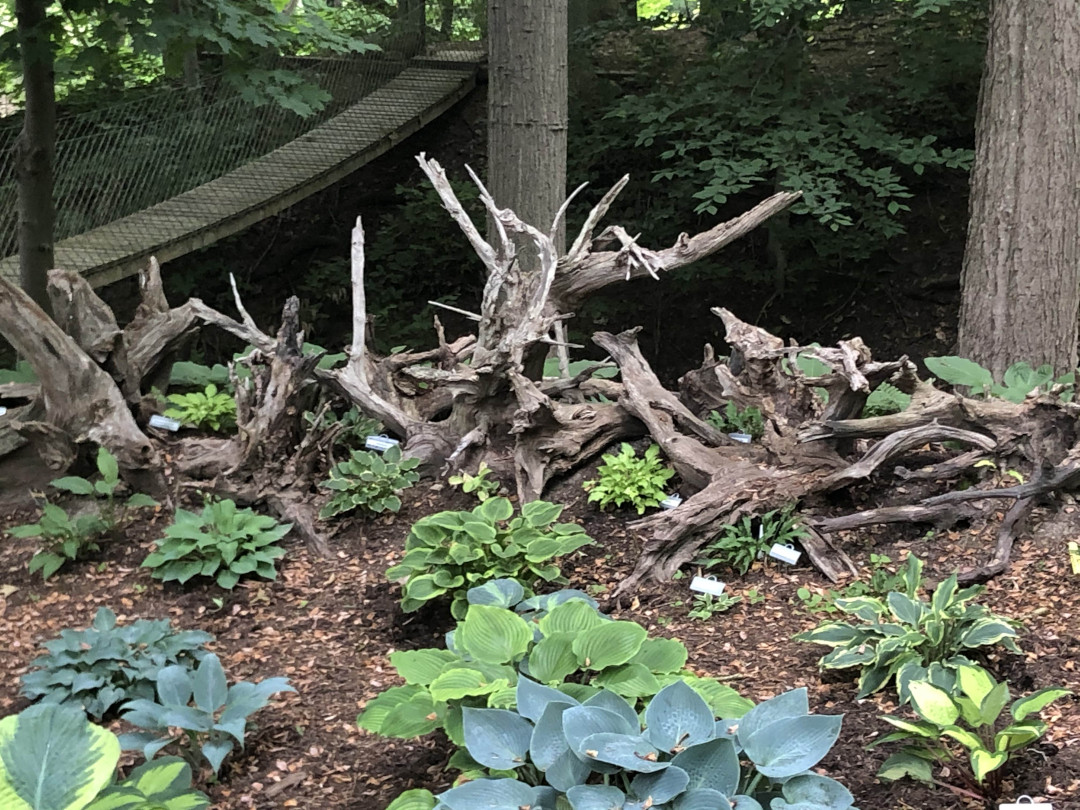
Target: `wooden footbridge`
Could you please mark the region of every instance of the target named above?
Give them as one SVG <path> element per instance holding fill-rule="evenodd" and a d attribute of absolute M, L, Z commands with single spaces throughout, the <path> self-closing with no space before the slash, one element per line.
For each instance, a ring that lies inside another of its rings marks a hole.
<path fill-rule="evenodd" d="M 331 75 L 332 102 L 324 115 L 299 134 L 289 128 L 298 117 L 273 106 L 256 108 L 235 98 L 220 107 L 230 115 L 199 107 L 171 106 L 152 141 L 137 132 L 132 143 L 151 142 L 150 155 L 127 161 L 122 148 L 118 156 L 94 155 L 113 128 L 99 123 L 57 142 L 58 236 L 54 259 L 55 266 L 80 272 L 97 288 L 136 273 L 153 254 L 163 263 L 238 232 L 333 184 L 431 122 L 473 89 L 483 52 L 479 42 L 448 45 L 423 57 L 396 61 L 378 55 L 349 60 Z M 0 256 L 0 275 L 18 278 L 18 257 L 14 253 L 14 178 L 0 166 Z M 175 170 L 180 163 L 199 166 L 197 170 Z M 133 130 L 142 125 L 138 115 L 130 114 Z M 273 138 L 291 138 L 275 147 Z"/>

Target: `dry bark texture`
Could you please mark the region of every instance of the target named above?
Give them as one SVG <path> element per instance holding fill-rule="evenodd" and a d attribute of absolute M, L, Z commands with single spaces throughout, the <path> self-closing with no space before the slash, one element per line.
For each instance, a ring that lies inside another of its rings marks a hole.
<path fill-rule="evenodd" d="M 992 0 L 989 37 L 976 130 L 976 154 L 971 177 L 971 213 L 963 269 L 959 353 L 989 368 L 999 381 L 1007 367 L 1016 362 L 1051 363 L 1059 375 L 1077 367 L 1077 319 L 1080 306 L 1080 196 L 1075 179 L 1080 175 L 1080 17 L 1075 0 Z"/>

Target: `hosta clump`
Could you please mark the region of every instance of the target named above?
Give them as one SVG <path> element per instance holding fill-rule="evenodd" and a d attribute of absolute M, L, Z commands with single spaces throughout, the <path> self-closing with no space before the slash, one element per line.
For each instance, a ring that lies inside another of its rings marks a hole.
<path fill-rule="evenodd" d="M 741 574 L 746 574 L 757 559 L 761 558 L 774 544 L 784 545 L 800 541 L 808 535 L 795 513 L 796 504 L 792 503 L 780 510 L 771 510 L 763 514 L 757 521 L 756 531 L 752 516 L 745 516 L 737 523 L 726 525 L 717 536 L 701 549 L 701 557 L 693 563 L 709 568 L 719 564 L 727 565 Z"/>
<path fill-rule="evenodd" d="M 685 669 L 687 651 L 681 641 L 648 637 L 645 629 L 631 621 L 614 621 L 599 611 L 594 600 L 580 591 L 566 590 L 527 599 L 519 582 L 503 578 L 469 590 L 467 615 L 447 636 L 447 649 L 421 649 L 391 653 L 390 661 L 407 685 L 389 688 L 370 702 L 358 719 L 361 728 L 387 736 L 409 738 L 443 727 L 453 742 L 463 745 L 462 710 L 468 707 L 513 708 L 522 677 L 559 691 L 570 701 L 585 701 L 603 688 L 629 699 L 635 706 L 646 702 L 668 684 L 685 681 L 706 700 L 712 710 L 727 717 L 738 717 L 754 705 L 728 686 L 708 678 L 699 678 Z"/>
<path fill-rule="evenodd" d="M 242 576 L 251 573 L 269 579 L 276 579 L 275 560 L 284 555 L 285 549 L 275 544 L 291 530 L 291 524 L 279 524 L 272 518 L 259 514 L 248 508 L 238 509 L 233 501 L 207 499 L 201 514 L 178 508 L 173 523 L 166 528 L 164 537 L 156 541 L 156 550 L 147 556 L 141 566 L 151 568 L 153 578 L 184 583 L 196 576 L 213 577 L 221 588 L 232 589 Z"/>
<path fill-rule="evenodd" d="M 7 810 L 199 810 L 209 805 L 208 797 L 191 789 L 192 771 L 186 763 L 174 756 L 139 765 L 122 783 L 113 784 L 121 749 L 117 737 L 110 731 L 90 723 L 83 712 L 75 707 L 39 704 L 0 721 L 0 806 Z"/>
<path fill-rule="evenodd" d="M 205 657 L 194 672 L 182 666 L 165 667 L 158 675 L 156 700 L 138 699 L 125 703 L 123 719 L 145 731 L 121 735 L 120 740 L 124 750 L 141 750 L 148 760 L 170 743 L 183 741 L 180 750 L 184 757 L 197 767 L 204 758 L 216 776 L 224 759 L 238 743 L 243 748 L 247 722 L 251 714 L 265 706 L 275 693 L 295 691 L 284 677 L 267 678 L 257 683 L 242 681 L 228 686 L 225 673 L 217 656 L 210 654 Z"/>
<path fill-rule="evenodd" d="M 598 502 L 601 508 L 611 505 L 618 507 L 630 505 L 641 515 L 646 508 L 658 506 L 667 496 L 665 488 L 674 471 L 664 466 L 659 457 L 659 446 L 651 445 L 639 458 L 630 444 L 623 443 L 617 455 L 606 454 L 602 456 L 603 464 L 598 467 L 598 479 L 584 482 L 589 502 Z"/>
<path fill-rule="evenodd" d="M 921 585 L 922 562 L 910 554 L 902 573 L 905 592 L 893 592 L 883 599 L 866 596 L 834 600 L 837 608 L 862 620 L 861 624 L 829 621 L 796 636 L 797 640 L 817 643 L 834 648 L 818 662 L 823 669 L 861 668 L 858 697 L 863 698 L 883 688 L 895 678 L 902 705 L 910 698 L 909 685 L 913 682 L 928 679 L 949 691 L 954 688 L 956 669 L 973 664 L 963 653 L 968 650 L 999 644 L 1016 653 L 1020 652 L 1014 640 L 1017 634 L 1012 622 L 971 601 L 985 589 L 981 585 L 959 589 L 955 573 L 938 586 L 929 602 L 916 597 Z"/>
<path fill-rule="evenodd" d="M 625 699 L 605 689 L 581 702 L 558 691 L 522 678 L 516 690 L 516 709 L 465 708 L 463 722 L 466 751 L 478 766 L 497 772 L 512 771 L 517 778 L 477 778 L 437 795 L 415 790 L 393 802 L 387 810 L 474 810 L 481 807 L 550 810 L 568 806 L 574 810 L 617 810 L 671 807 L 680 810 L 770 808 L 774 810 L 845 810 L 853 806 L 853 797 L 838 781 L 809 771 L 825 757 L 839 734 L 842 716 L 810 716 L 806 689 L 784 693 L 748 711 L 741 719 L 718 719 L 705 701 L 687 685 L 677 681 L 661 689 L 645 710 L 644 721 Z"/>
<path fill-rule="evenodd" d="M 529 586 L 539 581 L 565 584 L 559 566 L 552 561 L 593 542 L 576 523 L 555 523 L 563 510 L 562 506 L 539 501 L 525 504 L 516 518 L 510 500 L 496 496 L 485 501 L 471 511 L 446 511 L 427 516 L 413 525 L 405 543 L 406 552 L 401 562 L 386 571 L 390 580 L 405 579 L 401 605 L 405 612 L 415 611 L 427 602 L 446 594 L 452 594 L 451 612 L 454 618 L 462 618 L 467 604 L 466 594 L 470 587 L 496 578 L 514 578 Z"/>
<path fill-rule="evenodd" d="M 388 449 L 381 455 L 371 451 L 351 451 L 350 459 L 337 464 L 330 470 L 330 478 L 320 484 L 334 493 L 319 513 L 319 517 L 325 519 L 360 508 L 375 513 L 386 511 L 396 512 L 401 508 L 400 492 L 416 483 L 420 478 L 414 469 L 420 464 L 418 459 L 403 459 L 399 445 Z"/>
<path fill-rule="evenodd" d="M 153 698 L 159 671 L 167 666 L 194 667 L 207 653 L 202 646 L 213 641 L 213 635 L 197 630 L 175 631 L 167 620 L 140 620 L 118 628 L 115 613 L 103 607 L 98 609 L 91 627 L 84 630 L 62 630 L 59 638 L 43 643 L 49 654 L 40 656 L 30 663 L 33 670 L 22 676 L 22 694 L 31 699 L 42 699 L 44 703 L 79 704 L 92 716 L 99 719 L 119 703 L 136 698 Z"/>
<path fill-rule="evenodd" d="M 201 429 L 208 429 L 218 432 L 236 429 L 236 403 L 234 398 L 228 391 L 219 391 L 215 383 L 209 383 L 203 390 L 184 394 L 173 394 L 168 396 L 168 400 L 171 405 L 164 413 L 166 417 L 175 419 L 186 425 Z"/>
<path fill-rule="evenodd" d="M 1001 791 L 1000 769 L 1018 752 L 1038 741 L 1047 732 L 1047 726 L 1037 717 L 1040 711 L 1054 701 L 1071 694 L 1066 688 L 1043 689 L 1013 702 L 1010 708 L 1011 722 L 1004 724 L 998 721 L 1010 698 L 1007 682 L 997 683 L 983 668 L 964 665 L 957 668 L 955 696 L 927 681 L 917 681 L 910 684 L 911 705 L 919 720 L 915 722 L 893 717 L 882 717 L 899 730 L 877 740 L 872 745 L 903 740 L 909 743 L 902 751 L 889 757 L 878 772 L 879 778 L 890 782 L 907 776 L 933 784 L 933 763 L 953 762 L 958 751 L 967 758 L 967 772 L 961 760 L 948 768 L 990 800 L 998 799 Z"/>

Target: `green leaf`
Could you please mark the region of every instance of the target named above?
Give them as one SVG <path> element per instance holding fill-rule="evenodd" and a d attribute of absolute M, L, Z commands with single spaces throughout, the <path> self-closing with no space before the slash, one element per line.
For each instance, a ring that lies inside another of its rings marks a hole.
<path fill-rule="evenodd" d="M 409 684 L 429 685 L 450 666 L 461 662 L 460 658 L 450 651 L 439 649 L 423 649 L 417 650 L 396 651 L 390 654 L 389 659 L 399 674 Z"/>
<path fill-rule="evenodd" d="M 387 806 L 386 810 L 432 810 L 436 805 L 436 800 L 433 794 L 429 790 L 423 789 L 411 789 L 402 793 Z"/>
<path fill-rule="evenodd" d="M 517 660 L 525 654 L 533 638 L 532 630 L 524 619 L 507 609 L 485 605 L 470 605 L 465 620 L 458 626 L 454 641 L 477 661 L 492 664 L 501 664 Z"/>
<path fill-rule="evenodd" d="M 957 682 L 961 691 L 977 704 L 981 705 L 986 696 L 994 689 L 997 684 L 987 671 L 977 666 L 960 666 L 957 670 Z"/>
<path fill-rule="evenodd" d="M 474 510 L 474 514 L 482 516 L 485 522 L 492 524 L 503 521 L 509 520 L 513 515 L 514 511 L 512 503 L 506 497 L 494 497 L 487 500 Z M 527 509 L 529 505 L 526 505 L 523 510 Z"/>
<path fill-rule="evenodd" d="M 483 709 L 463 707 L 463 726 L 467 751 L 475 760 L 485 767 L 502 770 L 514 769 L 525 764 L 533 729 L 532 724 L 516 712 L 502 709 Z"/>
<path fill-rule="evenodd" d="M 545 637 L 533 647 L 528 657 L 529 672 L 533 678 L 543 683 L 560 683 L 578 670 L 578 660 L 573 651 L 574 633 L 555 633 Z"/>
<path fill-rule="evenodd" d="M 1009 701 L 1010 695 L 1007 682 L 1003 681 L 995 686 L 984 698 L 980 705 L 979 710 L 982 723 L 992 727 L 1000 714 Z"/>
<path fill-rule="evenodd" d="M 635 622 L 623 621 L 602 622 L 576 637 L 573 643 L 573 652 L 585 668 L 595 670 L 602 670 L 608 667 L 627 663 L 638 653 L 647 635 L 647 631 Z"/>
<path fill-rule="evenodd" d="M 116 457 L 103 447 L 99 447 L 96 462 L 99 471 L 106 482 L 114 482 L 118 480 L 119 476 L 119 471 Z"/>
<path fill-rule="evenodd" d="M 584 601 L 575 599 L 567 601 L 553 608 L 539 620 L 539 626 L 542 633 L 547 636 L 563 633 L 575 634 L 583 633 L 599 625 L 605 623 L 606 619 L 602 617 L 595 607 Z"/>
<path fill-rule="evenodd" d="M 774 779 L 782 779 L 807 771 L 823 759 L 839 735 L 842 717 L 809 715 L 781 720 L 766 726 L 745 739 L 739 733 L 739 739 L 743 741 L 745 751 L 760 773 Z"/>
<path fill-rule="evenodd" d="M 901 752 L 890 756 L 881 767 L 877 773 L 878 778 L 887 781 L 895 781 L 905 777 L 910 777 L 928 784 L 933 784 L 931 764 L 925 760 L 907 753 Z"/>
<path fill-rule="evenodd" d="M 606 669 L 596 676 L 594 683 L 621 696 L 632 698 L 648 697 L 656 694 L 661 690 L 661 686 L 655 675 L 646 667 L 641 664 L 628 663 L 623 665 Z"/>
<path fill-rule="evenodd" d="M 642 644 L 639 650 L 631 660 L 631 664 L 640 664 L 653 673 L 673 673 L 682 669 L 686 664 L 688 653 L 684 644 L 676 639 L 658 638 L 647 638 Z"/>
<path fill-rule="evenodd" d="M 982 393 L 985 389 L 989 389 L 994 383 L 991 373 L 980 365 L 968 359 L 956 356 L 947 356 L 943 357 L 924 357 L 924 363 L 931 374 L 950 384 L 971 387 L 977 393 Z"/>
<path fill-rule="evenodd" d="M 950 696 L 941 689 L 927 682 L 917 681 L 910 684 L 909 688 L 913 707 L 922 718 L 942 727 L 954 725 L 960 713 L 957 707 Z"/>
<path fill-rule="evenodd" d="M 982 784 L 988 774 L 1004 765 L 1008 758 L 1008 752 L 991 752 L 985 749 L 977 749 L 970 752 L 970 761 L 972 769 L 977 781 Z"/>
<path fill-rule="evenodd" d="M 76 476 L 68 476 L 51 481 L 50 485 L 58 489 L 70 492 L 77 495 L 86 496 L 94 494 L 94 487 L 90 482 L 83 478 Z"/>
<path fill-rule="evenodd" d="M 1002 620 L 994 620 L 988 619 L 979 622 L 972 626 L 961 636 L 960 641 L 964 646 L 971 648 L 993 644 L 997 643 L 1007 638 L 1015 638 L 1017 634 L 1015 629 Z"/>
<path fill-rule="evenodd" d="M 1019 699 L 1012 704 L 1010 711 L 1013 718 L 1017 721 L 1021 721 L 1030 715 L 1039 712 L 1051 703 L 1073 693 L 1069 690 L 1061 688 L 1045 688 L 1037 691 L 1025 697 Z"/>

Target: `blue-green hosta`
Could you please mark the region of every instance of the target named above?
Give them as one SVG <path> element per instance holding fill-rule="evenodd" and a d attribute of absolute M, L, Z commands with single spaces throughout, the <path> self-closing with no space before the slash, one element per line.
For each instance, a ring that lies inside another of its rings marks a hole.
<path fill-rule="evenodd" d="M 516 688 L 516 709 L 467 708 L 463 718 L 465 746 L 471 760 L 503 778 L 475 778 L 436 796 L 426 791 L 408 791 L 392 803 L 388 810 L 558 810 L 660 810 L 755 810 L 849 810 L 854 798 L 839 782 L 810 771 L 828 752 L 839 734 L 842 717 L 810 715 L 806 689 L 793 690 L 764 702 L 737 719 L 718 719 L 702 697 L 680 680 L 670 684 L 657 693 L 644 712 L 644 724 L 629 701 L 605 689 L 582 701 L 523 677 Z"/>
<path fill-rule="evenodd" d="M 909 743 L 903 750 L 889 757 L 878 772 L 879 778 L 888 781 L 909 777 L 933 784 L 932 764 L 953 762 L 958 743 L 967 757 L 970 777 L 991 801 L 1000 793 L 1000 770 L 1013 755 L 1040 739 L 1047 731 L 1047 725 L 1039 719 L 1038 713 L 1052 702 L 1070 694 L 1069 690 L 1061 688 L 1042 689 L 1013 702 L 1010 708 L 1011 722 L 1002 727 L 998 720 L 1011 698 L 1007 682 L 997 683 L 982 667 L 960 666 L 956 674 L 956 695 L 951 694 L 927 681 L 916 681 L 909 685 L 912 708 L 919 718 L 916 722 L 894 717 L 881 718 L 899 729 L 877 740 L 872 745 L 903 740 Z M 951 770 L 964 774 L 963 760 L 952 765 Z"/>
<path fill-rule="evenodd" d="M 465 743 L 461 714 L 465 708 L 486 707 L 512 709 L 523 677 L 560 691 L 568 700 L 585 701 L 603 688 L 637 704 L 647 702 L 665 686 L 678 681 L 688 683 L 716 713 L 737 718 L 754 705 L 730 687 L 708 678 L 699 678 L 686 670 L 687 651 L 681 641 L 647 637 L 647 631 L 633 621 L 615 621 L 598 611 L 595 601 L 580 591 L 567 590 L 527 599 L 521 583 L 503 578 L 469 590 L 467 616 L 447 636 L 447 649 L 421 649 L 391 653 L 390 661 L 407 685 L 389 688 L 370 702 L 357 720 L 361 728 L 387 736 L 411 738 L 441 727 L 458 746 Z"/>
<path fill-rule="evenodd" d="M 91 724 L 77 707 L 42 704 L 0 720 L 0 806 L 5 810 L 195 810 L 209 805 L 206 795 L 191 789 L 191 771 L 188 765 L 174 756 L 137 767 L 121 784 L 112 784 L 121 750 L 117 737 L 109 731 Z"/>
<path fill-rule="evenodd" d="M 197 766 L 203 758 L 217 774 L 225 758 L 237 744 L 243 747 L 248 717 L 266 705 L 275 693 L 295 691 L 284 677 L 267 678 L 257 683 L 242 681 L 228 686 L 225 673 L 217 656 L 209 653 L 194 672 L 181 666 L 165 667 L 157 677 L 157 700 L 136 699 L 125 703 L 123 719 L 145 731 L 120 735 L 124 750 L 141 750 L 148 760 L 170 743 L 183 741 L 181 751 L 188 760 Z"/>
<path fill-rule="evenodd" d="M 556 523 L 564 507 L 537 500 L 524 505 L 516 518 L 513 506 L 505 496 L 488 499 L 471 511 L 446 511 L 424 517 L 413 525 L 405 543 L 406 552 L 401 562 L 386 571 L 390 580 L 405 579 L 401 605 L 405 612 L 415 611 L 429 601 L 447 594 L 453 595 L 451 611 L 454 618 L 463 618 L 467 606 L 466 593 L 473 586 L 498 578 L 513 578 L 529 585 L 542 581 L 562 584 L 566 582 L 554 560 L 593 542 L 576 523 Z"/>
<path fill-rule="evenodd" d="M 949 691 L 954 689 L 957 668 L 973 664 L 963 653 L 968 650 L 999 644 L 1016 653 L 1020 652 L 1014 641 L 1017 634 L 1012 621 L 970 601 L 984 591 L 982 585 L 959 589 L 955 574 L 937 586 L 930 601 L 919 599 L 917 594 L 921 584 L 922 562 L 910 554 L 902 573 L 905 592 L 892 592 L 884 599 L 865 596 L 834 600 L 837 608 L 862 620 L 862 624 L 828 621 L 809 631 L 796 635 L 794 639 L 825 645 L 834 649 L 818 662 L 823 669 L 861 668 L 858 697 L 863 698 L 883 688 L 895 679 L 902 705 L 910 698 L 909 686 L 913 681 L 928 680 Z"/>
<path fill-rule="evenodd" d="M 191 668 L 207 654 L 203 645 L 214 640 L 212 635 L 197 630 L 175 631 L 168 620 L 139 620 L 118 628 L 116 614 L 102 606 L 97 612 L 91 627 L 84 630 L 62 630 L 60 637 L 43 643 L 48 653 L 31 661 L 32 670 L 22 677 L 22 693 L 30 699 L 41 698 L 44 703 L 79 703 L 93 717 L 100 718 L 121 702 L 138 698 L 154 698 L 158 672 L 166 666 L 177 665 Z"/>

